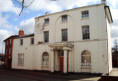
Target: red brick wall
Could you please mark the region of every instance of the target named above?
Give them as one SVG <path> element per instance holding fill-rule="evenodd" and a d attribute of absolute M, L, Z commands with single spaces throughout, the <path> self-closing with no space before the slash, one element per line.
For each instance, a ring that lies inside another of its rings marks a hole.
<path fill-rule="evenodd" d="M 11 68 L 11 64 L 13 51 L 13 41 L 14 37 L 10 37 L 9 39 L 5 40 L 5 65 L 7 68 Z"/>

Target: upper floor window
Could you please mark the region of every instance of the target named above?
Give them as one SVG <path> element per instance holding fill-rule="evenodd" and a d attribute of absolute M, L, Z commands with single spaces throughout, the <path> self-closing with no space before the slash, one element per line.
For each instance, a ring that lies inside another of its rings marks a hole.
<path fill-rule="evenodd" d="M 66 22 L 68 18 L 68 16 L 67 15 L 63 15 L 62 18 L 62 22 Z"/>
<path fill-rule="evenodd" d="M 23 39 L 20 39 L 20 45 L 23 45 Z"/>
<path fill-rule="evenodd" d="M 82 34 L 83 40 L 90 39 L 90 35 L 89 26 L 82 26 Z"/>
<path fill-rule="evenodd" d="M 49 18 L 45 18 L 47 19 L 44 19 L 44 24 L 49 24 Z"/>
<path fill-rule="evenodd" d="M 68 32 L 67 34 L 67 29 L 62 29 L 62 41 L 68 41 L 68 34 L 67 36 Z"/>
<path fill-rule="evenodd" d="M 31 44 L 34 44 L 34 38 L 31 38 Z"/>
<path fill-rule="evenodd" d="M 49 42 L 49 31 L 44 31 L 44 42 Z"/>
<path fill-rule="evenodd" d="M 87 9 L 86 11 L 82 11 L 82 18 L 88 18 L 89 16 L 89 11 Z"/>

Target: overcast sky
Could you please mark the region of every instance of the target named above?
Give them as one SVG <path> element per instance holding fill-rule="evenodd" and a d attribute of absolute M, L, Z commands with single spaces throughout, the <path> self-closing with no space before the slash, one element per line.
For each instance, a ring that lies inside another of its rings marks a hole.
<path fill-rule="evenodd" d="M 2 51 L 3 47 L 3 43 L 2 41 L 6 38 L 10 36 L 10 35 L 17 34 L 17 33 L 19 29 L 23 29 L 25 32 L 25 34 L 33 33 L 34 29 L 34 17 L 36 17 L 42 15 L 46 12 L 52 13 L 68 9 L 70 9 L 83 6 L 96 4 L 100 4 L 101 2 L 101 0 L 59 0 L 55 1 L 45 0 L 34 0 L 34 2 L 29 6 L 31 7 L 29 7 L 22 12 L 21 16 L 18 16 L 19 13 L 21 8 L 20 9 L 20 5 L 14 0 L 0 0 L 0 52 L 4 52 Z M 113 45 L 113 40 L 117 38 L 118 38 L 118 0 L 107 0 L 107 3 L 110 7 L 114 23 L 112 24 L 111 25 L 111 31 L 112 43 L 112 47 Z M 25 4 L 27 5 L 33 0 L 25 0 L 26 2 Z"/>

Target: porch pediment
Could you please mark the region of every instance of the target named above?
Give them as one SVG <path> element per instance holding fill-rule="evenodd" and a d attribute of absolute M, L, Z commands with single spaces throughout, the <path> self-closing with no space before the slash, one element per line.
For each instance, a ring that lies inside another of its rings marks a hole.
<path fill-rule="evenodd" d="M 71 43 L 53 43 L 48 46 L 54 49 L 60 49 L 69 48 L 69 49 L 73 48 L 74 45 Z"/>

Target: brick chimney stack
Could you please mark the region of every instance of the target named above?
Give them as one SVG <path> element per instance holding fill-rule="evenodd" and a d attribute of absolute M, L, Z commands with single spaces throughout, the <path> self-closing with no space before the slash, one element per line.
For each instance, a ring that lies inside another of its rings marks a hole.
<path fill-rule="evenodd" d="M 24 31 L 23 30 L 19 30 L 19 34 L 20 38 L 22 36 L 24 36 Z"/>
<path fill-rule="evenodd" d="M 104 3 L 106 6 L 106 0 L 101 0 L 101 3 Z"/>

